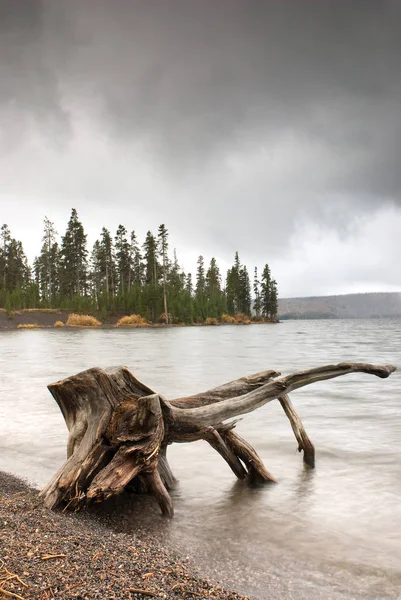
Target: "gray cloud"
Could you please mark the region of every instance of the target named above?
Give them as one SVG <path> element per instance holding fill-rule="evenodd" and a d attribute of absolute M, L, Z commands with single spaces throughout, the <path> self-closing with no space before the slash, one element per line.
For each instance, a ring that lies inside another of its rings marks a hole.
<path fill-rule="evenodd" d="M 0 80 L 0 106 L 3 128 L 4 161 L 0 171 L 5 191 L 13 194 L 28 212 L 31 197 L 46 211 L 61 214 L 66 206 L 98 207 L 99 223 L 94 215 L 92 225 L 101 227 L 100 215 L 114 215 L 109 217 L 139 228 L 148 220 L 167 223 L 189 252 L 197 245 L 228 260 L 236 248 L 244 248 L 256 263 L 263 256 L 291 258 L 292 239 L 302 244 L 306 223 L 317 222 L 335 229 L 345 239 L 359 231 L 358 216 L 401 204 L 401 171 L 397 163 L 401 150 L 401 77 L 398 64 L 401 53 L 401 1 L 371 0 L 304 2 L 222 0 L 218 1 L 158 0 L 78 0 L 0 1 Z M 26 176 L 18 178 L 22 168 Z"/>
<path fill-rule="evenodd" d="M 0 0 L 0 105 L 2 114 L 0 142 L 5 152 L 19 144 L 31 127 L 53 132 L 58 136 L 65 133 L 68 126 L 68 115 L 62 105 L 62 100 L 58 86 L 57 74 L 47 55 L 46 34 L 44 19 L 44 6 L 40 0 L 15 2 Z"/>
<path fill-rule="evenodd" d="M 308 2 L 296 3 L 231 0 L 194 2 L 181 1 L 159 2 L 104 2 L 78 3 L 64 10 L 74 15 L 64 36 L 63 61 L 58 57 L 56 68 L 62 62 L 63 75 L 73 95 L 81 93 L 93 98 L 112 136 L 141 140 L 170 170 L 176 162 L 181 170 L 187 162 L 193 169 L 200 163 L 218 161 L 233 148 L 266 146 L 284 130 L 315 138 L 330 146 L 333 153 L 346 154 L 357 161 L 350 173 L 344 172 L 328 183 L 357 191 L 399 195 L 401 178 L 395 159 L 400 150 L 401 81 L 399 71 L 401 10 L 399 2 Z M 77 43 L 70 44 L 71 34 Z"/>

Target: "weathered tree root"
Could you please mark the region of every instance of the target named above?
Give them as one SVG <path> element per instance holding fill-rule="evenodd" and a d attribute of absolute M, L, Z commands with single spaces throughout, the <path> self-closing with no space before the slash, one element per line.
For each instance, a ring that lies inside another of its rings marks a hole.
<path fill-rule="evenodd" d="M 288 395 L 284 394 L 278 398 L 281 405 L 285 413 L 289 420 L 295 436 L 298 442 L 298 450 L 299 452 L 303 451 L 303 461 L 313 469 L 315 465 L 315 449 L 313 444 L 305 431 L 303 424 L 299 416 L 295 410 Z"/>
<path fill-rule="evenodd" d="M 167 461 L 166 450 L 168 444 L 205 440 L 222 456 L 238 479 L 265 482 L 277 481 L 268 471 L 252 446 L 234 432 L 236 421 L 226 421 L 254 410 L 274 399 L 279 400 L 289 420 L 298 443 L 298 450 L 304 452 L 304 462 L 313 468 L 315 463 L 315 450 L 288 396 L 289 392 L 314 382 L 332 378 L 351 373 L 362 372 L 386 378 L 396 369 L 393 365 L 381 366 L 353 363 L 342 363 L 309 370 L 277 379 L 280 373 L 273 371 L 266 371 L 242 378 L 197 395 L 169 401 L 143 384 L 125 367 L 106 369 L 93 368 L 48 386 L 51 393 L 61 409 L 69 431 L 66 462 L 41 492 L 45 505 L 51 508 L 63 505 L 69 508 L 76 508 L 94 501 L 101 501 L 130 488 L 149 492 L 154 495 L 164 515 L 173 515 L 173 504 L 168 491 L 175 486 L 176 480 Z"/>

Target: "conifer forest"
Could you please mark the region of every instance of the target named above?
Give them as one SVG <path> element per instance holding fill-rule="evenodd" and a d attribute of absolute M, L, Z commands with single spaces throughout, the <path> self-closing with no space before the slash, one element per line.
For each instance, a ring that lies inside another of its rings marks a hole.
<path fill-rule="evenodd" d="M 236 251 L 232 267 L 222 274 L 215 257 L 207 265 L 202 255 L 198 256 L 195 273 L 186 273 L 181 266 L 175 250 L 171 251 L 168 229 L 162 223 L 156 232 L 149 231 L 141 242 L 134 231 L 129 232 L 123 225 L 119 225 L 115 234 L 103 227 L 92 248 L 88 249 L 87 236 L 76 210 L 72 209 L 65 233 L 59 236 L 52 221 L 45 217 L 40 252 L 30 265 L 21 242 L 13 237 L 8 225 L 2 225 L 0 232 L 0 307 L 9 311 L 31 308 L 54 308 L 82 313 L 92 313 L 102 317 L 111 314 L 138 314 L 151 323 L 179 324 L 230 322 L 230 319 L 276 320 L 278 299 L 276 280 L 272 276 L 269 265 L 265 264 L 261 274 L 256 267 L 250 273 Z"/>

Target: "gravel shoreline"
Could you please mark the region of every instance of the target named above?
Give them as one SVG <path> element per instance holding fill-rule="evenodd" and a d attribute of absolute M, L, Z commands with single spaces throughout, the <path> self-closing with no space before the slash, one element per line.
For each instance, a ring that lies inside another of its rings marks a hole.
<path fill-rule="evenodd" d="M 51 512 L 42 506 L 38 498 L 38 492 L 14 476 L 0 472 L 0 597 L 28 600 L 85 599 L 147 599 L 152 598 L 179 599 L 203 598 L 211 600 L 250 600 L 246 597 L 226 590 L 220 586 L 199 577 L 189 562 L 149 533 L 142 530 L 137 534 L 114 533 L 100 522 L 83 513 L 76 514 Z"/>

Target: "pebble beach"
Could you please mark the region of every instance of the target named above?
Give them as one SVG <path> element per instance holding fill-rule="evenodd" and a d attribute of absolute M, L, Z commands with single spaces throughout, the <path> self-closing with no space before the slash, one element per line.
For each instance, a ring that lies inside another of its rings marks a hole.
<path fill-rule="evenodd" d="M 36 491 L 14 476 L 0 472 L 0 597 L 22 600 L 91 599 L 106 599 L 111 600 L 160 598 L 242 600 L 249 599 L 201 577 L 187 559 L 147 532 L 142 530 L 137 534 L 115 533 L 88 513 L 53 512 L 43 507 Z"/>

